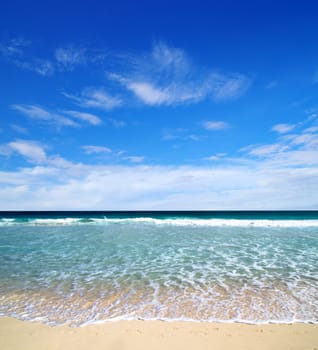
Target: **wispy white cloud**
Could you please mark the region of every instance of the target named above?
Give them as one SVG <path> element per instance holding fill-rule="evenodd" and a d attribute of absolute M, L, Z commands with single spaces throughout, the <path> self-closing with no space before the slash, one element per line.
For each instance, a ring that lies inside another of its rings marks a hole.
<path fill-rule="evenodd" d="M 164 130 L 163 133 L 162 139 L 165 141 L 173 141 L 178 140 L 189 141 L 187 140 L 194 141 L 199 141 L 201 138 L 201 136 L 193 133 L 189 130 L 185 128 L 175 128 L 177 129 L 169 130 Z"/>
<path fill-rule="evenodd" d="M 11 155 L 12 154 L 12 150 L 7 144 L 3 144 L 1 145 L 0 143 L 0 154 L 1 156 L 5 156 L 6 157 Z"/>
<path fill-rule="evenodd" d="M 41 174 L 53 173 L 56 174 L 57 172 L 56 168 L 53 172 L 52 167 L 62 169 L 69 168 L 73 169 L 69 172 L 70 176 L 79 166 L 79 165 L 65 159 L 58 155 L 48 155 L 46 151 L 47 146 L 38 141 L 22 139 L 18 139 L 11 142 L 4 144 L 0 145 L 0 155 L 4 156 L 9 157 L 15 154 L 20 156 L 24 158 L 27 162 L 32 164 L 36 164 L 36 168 L 32 171 L 37 174 L 39 173 L 38 170 L 41 169 Z"/>
<path fill-rule="evenodd" d="M 83 150 L 84 148 L 85 153 L 90 154 L 108 154 L 112 153 L 112 150 L 110 148 L 103 146 L 89 145 L 82 146 L 82 148 Z"/>
<path fill-rule="evenodd" d="M 86 63 L 87 59 L 86 54 L 86 49 L 82 48 L 77 48 L 73 46 L 62 47 L 56 48 L 54 57 L 40 58 L 42 57 L 34 56 L 30 51 L 32 42 L 23 38 L 14 38 L 0 44 L 0 54 L 7 58 L 7 60 L 20 68 L 35 72 L 43 76 L 48 76 L 53 75 L 57 68 L 60 70 L 73 70 L 75 66 Z"/>
<path fill-rule="evenodd" d="M 103 122 L 99 117 L 94 114 L 72 110 L 66 110 L 58 112 L 58 113 L 50 111 L 48 109 L 35 105 L 31 105 L 15 104 L 11 106 L 11 108 L 21 113 L 27 117 L 54 124 L 60 126 L 79 127 L 83 124 L 79 124 L 80 121 L 88 123 L 95 126 L 99 125 Z"/>
<path fill-rule="evenodd" d="M 47 160 L 46 159 L 46 154 L 42 145 L 35 141 L 25 140 L 17 140 L 7 144 L 7 147 L 13 152 L 15 152 L 26 158 L 29 161 L 33 163 L 42 163 Z"/>
<path fill-rule="evenodd" d="M 255 147 L 252 148 L 249 152 L 250 155 L 257 156 L 262 156 L 260 157 L 271 155 L 280 152 L 282 152 L 288 149 L 288 146 L 283 144 L 278 143 L 274 143 L 274 144 L 263 145 Z"/>
<path fill-rule="evenodd" d="M 31 41 L 25 39 L 21 37 L 16 37 L 18 38 L 13 38 L 2 43 L 0 43 L 0 53 L 5 56 L 9 57 L 16 56 L 21 56 L 23 53 L 25 48 L 31 45 Z"/>
<path fill-rule="evenodd" d="M 35 72 L 40 75 L 45 76 L 49 76 L 53 74 L 55 70 L 54 65 L 51 60 L 33 56 L 26 52 L 26 49 L 31 47 L 32 42 L 23 38 L 13 38 L 4 43 L 0 43 L 0 53 L 10 62 L 20 68 L 31 71 Z"/>
<path fill-rule="evenodd" d="M 316 133 L 318 130 L 318 126 L 313 126 L 306 128 L 304 131 L 304 132 L 309 133 Z"/>
<path fill-rule="evenodd" d="M 102 120 L 97 116 L 93 114 L 89 113 L 82 112 L 71 110 L 66 110 L 68 111 L 63 111 L 63 113 L 68 115 L 76 119 L 77 119 L 88 122 L 89 123 L 93 125 L 98 125 L 102 123 Z"/>
<path fill-rule="evenodd" d="M 290 132 L 295 130 L 296 129 L 303 129 L 302 133 L 309 131 L 307 132 L 311 133 L 309 132 L 316 132 L 315 128 L 317 124 L 318 113 L 316 113 L 316 109 L 311 109 L 313 110 L 307 111 L 308 117 L 303 120 L 296 123 L 292 124 L 283 123 L 274 125 L 271 130 L 276 132 L 280 134 L 287 134 Z M 290 136 L 286 135 L 285 137 L 289 137 Z M 307 126 L 307 129 L 304 129 L 306 126 Z M 309 127 L 308 125 L 312 124 Z"/>
<path fill-rule="evenodd" d="M 36 48 L 31 41 L 21 37 L 16 37 L 0 42 L 0 54 L 9 62 L 15 65 L 19 68 L 35 72 L 43 76 L 50 76 L 57 72 L 72 71 L 77 67 L 88 64 L 98 66 L 101 62 L 103 65 L 107 64 L 112 65 L 116 59 L 114 54 L 111 55 L 108 51 L 103 48 L 93 48 L 79 47 L 73 44 L 57 47 L 54 51 L 54 53 L 45 57 L 40 57 L 33 52 Z"/>
<path fill-rule="evenodd" d="M 126 160 L 127 160 L 132 163 L 142 163 L 144 161 L 145 157 L 143 156 L 128 156 L 123 158 Z"/>
<path fill-rule="evenodd" d="M 213 161 L 217 161 L 221 159 L 227 155 L 226 153 L 217 153 L 217 154 L 207 157 L 203 158 L 204 160 Z"/>
<path fill-rule="evenodd" d="M 213 73 L 209 76 L 209 80 L 207 82 L 206 94 L 210 94 L 212 98 L 216 101 L 224 101 L 234 99 L 239 97 L 245 93 L 251 84 L 251 79 L 244 75 L 240 74 L 229 74 Z"/>
<path fill-rule="evenodd" d="M 289 139 L 288 139 L 291 144 L 299 146 L 299 145 L 303 147 L 310 148 L 318 146 L 318 133 L 316 132 L 304 132 L 300 134 L 291 135 Z"/>
<path fill-rule="evenodd" d="M 85 108 L 95 108 L 104 110 L 108 111 L 113 109 L 122 105 L 122 100 L 118 97 L 114 96 L 110 96 L 104 89 L 100 88 L 85 88 L 79 96 L 71 94 L 63 93 L 65 97 L 76 103 L 78 105 Z"/>
<path fill-rule="evenodd" d="M 316 120 L 318 123 L 318 114 L 317 109 L 314 109 L 314 112 L 309 112 L 309 116 L 308 117 L 304 122 L 303 124 L 307 122 L 313 122 L 311 121 Z"/>
<path fill-rule="evenodd" d="M 73 70 L 76 66 L 81 64 L 85 64 L 87 60 L 86 53 L 86 49 L 82 48 L 77 48 L 73 46 L 69 46 L 67 47 L 61 47 L 56 49 L 55 52 L 55 58 L 60 68 L 69 70 Z"/>
<path fill-rule="evenodd" d="M 206 121 L 202 124 L 205 129 L 210 131 L 223 130 L 230 128 L 230 124 L 226 122 L 222 121 Z"/>
<path fill-rule="evenodd" d="M 107 120 L 113 127 L 117 128 L 121 128 L 127 126 L 127 123 L 122 120 L 120 120 L 112 118 L 107 118 Z"/>
<path fill-rule="evenodd" d="M 165 91 L 146 82 L 128 82 L 126 86 L 129 90 L 133 92 L 137 97 L 145 103 L 149 105 L 159 105 L 165 103 L 169 104 L 169 101 L 173 98 L 171 97 L 173 96 L 169 95 L 169 91 Z"/>
<path fill-rule="evenodd" d="M 48 110 L 39 106 L 33 105 L 29 105 L 15 104 L 11 106 L 14 110 L 15 110 L 21 113 L 27 117 L 30 118 L 48 122 L 61 126 L 68 126 L 77 127 L 80 125 L 71 119 L 64 116 L 63 115 L 48 111 Z"/>
<path fill-rule="evenodd" d="M 119 162 L 125 161 L 123 162 L 127 161 L 134 164 L 141 163 L 144 161 L 145 157 L 143 156 L 125 156 L 123 155 L 127 152 L 125 151 L 113 151 L 111 148 L 103 146 L 91 145 L 85 145 L 81 147 L 84 151 L 85 153 L 90 155 L 93 154 L 102 155 L 106 155 L 110 156 L 114 159 L 116 159 L 116 162 L 121 161 Z"/>
<path fill-rule="evenodd" d="M 188 56 L 184 50 L 178 48 L 170 47 L 161 41 L 156 43 L 153 47 L 151 54 L 151 57 L 158 67 L 158 66 L 167 73 L 171 73 L 174 77 L 176 75 L 179 76 L 183 76 L 188 73 L 191 68 L 191 64 L 190 60 Z"/>
<path fill-rule="evenodd" d="M 28 116 L 29 117 L 36 119 L 50 120 L 51 119 L 51 115 L 49 112 L 42 108 L 38 106 L 32 105 L 21 105 L 15 104 L 11 106 L 13 109 L 18 111 Z"/>
<path fill-rule="evenodd" d="M 196 103 L 210 97 L 216 101 L 224 101 L 239 97 L 248 89 L 251 83 L 251 79 L 243 74 L 233 74 L 216 72 L 210 69 L 200 69 L 193 64 L 183 50 L 171 47 L 162 42 L 153 45 L 153 49 L 150 54 L 140 57 L 136 57 L 129 73 L 113 73 L 106 75 L 111 79 L 118 82 L 128 90 L 134 94 L 139 100 L 148 105 L 168 105 L 188 103 Z"/>
<path fill-rule="evenodd" d="M 56 66 L 61 70 L 67 70 L 71 71 L 78 67 L 83 66 L 94 65 L 96 69 L 101 63 L 103 67 L 106 65 L 114 65 L 119 59 L 118 55 L 110 52 L 109 50 L 102 47 L 97 48 L 91 47 L 87 47 L 79 46 L 75 44 L 70 44 L 58 47 L 55 51 L 54 55 Z"/>
<path fill-rule="evenodd" d="M 27 63 L 28 62 L 21 63 L 21 67 L 22 66 L 27 69 L 35 72 L 43 76 L 49 76 L 53 74 L 55 70 L 55 68 L 51 61 L 44 59 L 35 58 L 32 61 Z"/>
<path fill-rule="evenodd" d="M 318 129 L 316 129 L 315 125 L 308 127 L 308 123 L 311 122 L 315 123 L 315 118 L 307 119 L 296 124 L 299 130 L 299 133 L 285 133 L 281 135 L 271 144 L 259 145 L 251 145 L 240 150 L 250 156 L 259 158 L 267 167 L 281 167 L 285 166 L 302 167 L 307 165 L 310 166 L 314 165 L 318 166 Z"/>
<path fill-rule="evenodd" d="M 21 134 L 25 134 L 25 135 L 29 133 L 27 128 L 23 127 L 19 125 L 13 124 L 11 124 L 10 127 L 15 131 Z"/>
<path fill-rule="evenodd" d="M 42 76 L 50 76 L 54 74 L 55 68 L 51 61 L 45 59 L 35 58 L 31 58 L 29 61 L 16 59 L 11 61 L 18 67 L 27 70 L 32 71 Z"/>
<path fill-rule="evenodd" d="M 298 124 L 277 124 L 272 127 L 272 130 L 282 134 L 285 133 L 287 133 L 293 130 L 297 125 Z"/>

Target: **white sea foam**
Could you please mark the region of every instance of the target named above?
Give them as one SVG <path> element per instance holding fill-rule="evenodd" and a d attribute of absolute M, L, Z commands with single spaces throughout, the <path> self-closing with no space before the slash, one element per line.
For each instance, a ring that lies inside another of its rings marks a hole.
<path fill-rule="evenodd" d="M 81 219 L 77 218 L 59 218 L 55 219 L 34 219 L 29 220 L 28 224 L 41 225 L 70 225 L 74 224 L 79 223 Z"/>
<path fill-rule="evenodd" d="M 184 226 L 211 227 L 292 227 L 318 227 L 318 220 L 312 219 L 301 219 L 297 220 L 287 219 L 282 220 L 258 219 L 229 219 L 217 218 L 203 219 L 189 218 L 167 219 L 160 219 L 147 217 L 133 218 L 108 218 L 103 218 L 32 218 L 22 221 L 16 220 L 18 219 L 5 218 L 0 219 L 0 226 L 23 225 L 40 225 L 44 226 L 65 225 L 88 225 L 123 224 L 135 224 L 177 226 L 186 227 Z"/>
<path fill-rule="evenodd" d="M 110 218 L 105 220 L 110 223 L 144 223 L 158 225 L 186 226 L 203 226 L 220 227 L 224 226 L 237 227 L 318 227 L 318 220 L 275 220 L 253 219 L 254 220 L 246 219 L 215 219 L 217 218 L 209 219 L 190 219 L 186 218 L 178 219 L 166 219 L 144 218 L 135 218 L 113 219 Z"/>
<path fill-rule="evenodd" d="M 0 218 L 0 222 L 6 223 L 10 223 L 15 222 L 15 219 L 13 218 L 2 218 L 1 220 Z"/>

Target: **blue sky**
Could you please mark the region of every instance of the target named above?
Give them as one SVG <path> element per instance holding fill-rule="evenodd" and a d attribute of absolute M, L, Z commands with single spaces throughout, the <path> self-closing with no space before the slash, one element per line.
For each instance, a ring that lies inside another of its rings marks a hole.
<path fill-rule="evenodd" d="M 314 1 L 221 1 L 198 2 L 164 1 L 157 2 L 49 1 L 32 1 L 27 3 L 19 1 L 3 1 L 0 6 L 0 210 L 117 209 L 318 209 L 318 23 L 317 19 L 318 7 Z"/>

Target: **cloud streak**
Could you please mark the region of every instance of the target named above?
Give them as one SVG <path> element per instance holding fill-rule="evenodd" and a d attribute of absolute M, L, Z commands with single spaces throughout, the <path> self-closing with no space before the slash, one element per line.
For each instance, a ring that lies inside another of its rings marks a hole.
<path fill-rule="evenodd" d="M 95 126 L 101 124 L 102 122 L 102 120 L 97 116 L 93 114 L 84 112 L 81 112 L 70 110 L 66 111 L 63 111 L 63 113 L 68 115 L 76 119 L 87 122 L 90 124 L 95 125 Z"/>
<path fill-rule="evenodd" d="M 230 124 L 226 122 L 222 121 L 207 121 L 203 122 L 203 127 L 207 130 L 211 131 L 224 130 L 230 128 Z"/>
<path fill-rule="evenodd" d="M 27 70 L 32 71 L 42 76 L 50 76 L 54 74 L 55 68 L 52 62 L 48 60 L 44 59 L 37 58 L 33 58 L 29 61 L 14 59 L 13 62 L 17 67 Z"/>
<path fill-rule="evenodd" d="M 196 103 L 208 98 L 218 102 L 234 99 L 244 94 L 251 84 L 251 79 L 243 74 L 234 73 L 222 73 L 207 69 L 198 68 L 191 62 L 187 55 L 183 50 L 167 46 L 164 42 L 160 42 L 154 45 L 151 53 L 141 57 L 136 57 L 133 61 L 133 66 L 129 73 L 113 73 L 106 75 L 110 79 L 116 81 L 129 91 L 144 104 L 152 106 L 165 105 L 174 105 L 188 103 Z"/>
<path fill-rule="evenodd" d="M 86 51 L 84 48 L 77 48 L 73 46 L 68 46 L 70 47 L 61 47 L 56 49 L 55 52 L 55 58 L 59 67 L 62 69 L 71 70 L 73 70 L 76 66 L 84 64 L 87 62 Z"/>
<path fill-rule="evenodd" d="M 79 127 L 82 125 L 77 122 L 85 122 L 94 126 L 99 126 L 102 122 L 101 118 L 95 115 L 90 113 L 82 112 L 71 110 L 65 110 L 58 113 L 50 111 L 42 107 L 35 105 L 31 105 L 15 104 L 10 107 L 19 112 L 25 116 L 29 118 L 39 120 L 39 121 L 51 123 L 59 126 L 70 127 Z"/>
<path fill-rule="evenodd" d="M 82 148 L 85 152 L 87 154 L 108 154 L 112 153 L 112 150 L 110 148 L 103 146 L 89 145 L 85 145 L 87 146 L 82 146 Z"/>
<path fill-rule="evenodd" d="M 287 133 L 293 130 L 298 125 L 294 124 L 277 124 L 272 127 L 272 130 L 277 132 L 281 134 Z"/>
<path fill-rule="evenodd" d="M 123 158 L 126 160 L 127 160 L 132 163 L 142 163 L 144 161 L 145 157 L 143 156 L 128 156 Z"/>
<path fill-rule="evenodd" d="M 85 108 L 95 108 L 108 111 L 118 107 L 122 105 L 122 100 L 118 97 L 114 96 L 110 96 L 104 89 L 100 88 L 87 88 L 82 91 L 80 95 L 76 95 L 65 93 L 62 94 L 66 97 L 78 105 Z"/>
<path fill-rule="evenodd" d="M 31 45 L 31 41 L 25 39 L 21 37 L 16 37 L 18 38 L 13 38 L 7 41 L 0 44 L 0 53 L 5 56 L 8 57 L 22 56 L 24 52 L 25 48 Z"/>
<path fill-rule="evenodd" d="M 260 145 L 251 145 L 243 148 L 241 151 L 251 157 L 252 159 L 256 157 L 264 164 L 269 167 L 284 167 L 282 166 L 291 167 L 318 166 L 318 127 L 316 129 L 315 118 L 310 118 L 296 124 L 294 125 L 304 128 L 297 133 L 291 133 L 287 131 L 284 124 L 283 131 L 276 141 L 270 144 Z M 310 120 L 314 124 L 309 127 L 305 127 Z M 292 131 L 294 127 L 289 130 Z"/>
<path fill-rule="evenodd" d="M 77 127 L 80 125 L 71 119 L 64 116 L 63 115 L 48 111 L 48 110 L 42 107 L 35 105 L 31 105 L 15 104 L 11 106 L 11 108 L 19 112 L 27 117 L 32 119 L 36 119 L 41 121 L 48 122 L 61 126 L 66 126 Z"/>
<path fill-rule="evenodd" d="M 26 53 L 26 49 L 31 47 L 32 42 L 23 38 L 13 38 L 5 42 L 0 44 L 0 53 L 7 61 L 12 63 L 16 66 L 23 69 L 35 72 L 42 76 L 49 76 L 54 74 L 55 67 L 51 60 L 33 56 Z"/>
<path fill-rule="evenodd" d="M 13 154 L 17 154 L 21 156 L 31 163 L 42 163 L 46 161 L 46 153 L 43 146 L 38 142 L 31 140 L 23 140 L 19 139 L 21 140 L 16 140 L 0 146 L 0 155 L 6 156 L 10 156 Z"/>

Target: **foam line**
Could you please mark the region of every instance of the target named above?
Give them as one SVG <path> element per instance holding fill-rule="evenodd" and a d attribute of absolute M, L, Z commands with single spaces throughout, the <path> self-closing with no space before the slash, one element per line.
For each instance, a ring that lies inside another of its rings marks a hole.
<path fill-rule="evenodd" d="M 123 224 L 137 224 L 135 223 L 150 225 L 188 226 L 217 227 L 296 227 L 318 227 L 318 220 L 301 220 L 303 219 L 295 220 L 288 219 L 282 220 L 256 219 L 251 220 L 249 219 L 219 219 L 215 218 L 211 219 L 192 219 L 194 218 L 162 219 L 142 217 L 140 218 L 62 218 L 54 218 L 56 219 L 40 218 L 30 219 L 24 220 L 4 218 L 0 219 L 0 226 L 23 225 L 53 226 L 58 225 L 88 225 Z"/>

